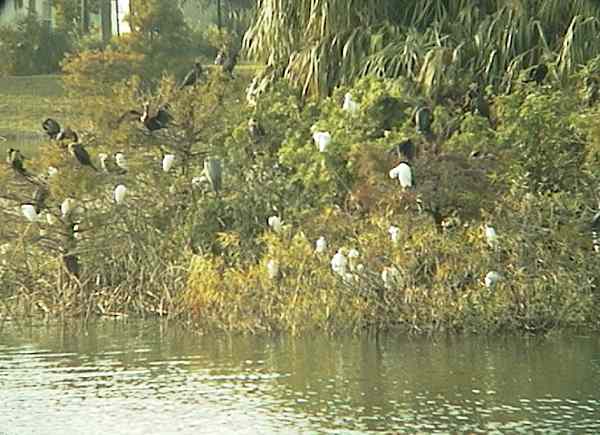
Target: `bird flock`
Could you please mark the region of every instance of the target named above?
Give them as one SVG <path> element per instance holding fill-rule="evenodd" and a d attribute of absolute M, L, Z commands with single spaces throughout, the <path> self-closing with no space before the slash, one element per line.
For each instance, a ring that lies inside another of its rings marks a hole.
<path fill-rule="evenodd" d="M 98 155 L 99 169 L 76 133 L 68 127 L 62 127 L 58 121 L 49 118 L 42 121 L 42 127 L 48 138 L 61 144 L 68 143 L 65 148 L 79 166 L 97 172 L 122 175 L 130 170 L 124 151 L 117 151 L 111 156 L 104 152 Z M 49 194 L 47 180 L 57 175 L 58 170 L 51 166 L 44 177 L 36 177 L 25 168 L 23 156 L 19 150 L 11 148 L 7 153 L 7 163 L 16 174 L 35 184 L 36 188 L 32 200 L 21 204 L 21 212 L 27 221 L 34 223 L 39 221 Z M 141 110 L 135 109 L 128 110 L 115 121 L 117 126 L 126 121 L 139 122 L 150 134 L 175 125 L 169 103 L 161 104 L 152 112 L 150 102 L 145 101 Z M 389 177 L 398 182 L 403 191 L 413 191 L 416 187 L 415 176 L 412 163 L 416 155 L 416 147 L 411 139 L 404 139 L 389 151 L 398 158 L 397 164 L 389 170 Z M 356 249 L 339 248 L 330 260 L 331 270 L 346 282 L 356 282 L 360 273 L 364 270 L 364 265 L 359 262 L 360 254 Z M 208 181 L 214 192 L 219 193 L 222 187 L 222 165 L 219 159 L 209 157 L 204 160 L 202 176 L 192 178 L 192 185 L 196 186 Z M 433 111 L 427 104 L 421 103 L 413 110 L 412 119 L 416 134 L 430 142 L 434 136 L 432 128 L 434 121 Z M 489 108 L 478 85 L 474 83 L 470 86 L 465 99 L 465 109 L 489 119 Z M 67 197 L 60 205 L 60 218 L 68 220 L 75 238 L 79 232 L 79 223 L 68 218 L 77 213 L 77 200 Z M 333 139 L 331 133 L 312 126 L 312 139 L 320 154 L 329 152 Z M 191 70 L 176 87 L 180 90 L 193 86 L 203 80 L 204 71 L 200 62 L 195 62 Z M 226 74 L 231 75 L 237 62 L 237 52 L 228 53 L 220 51 L 214 63 L 220 65 Z M 248 134 L 253 143 L 259 143 L 266 135 L 266 131 L 256 118 L 252 117 L 248 121 L 247 128 Z M 384 267 L 381 273 L 381 279 L 387 289 L 393 286 L 402 277 L 399 269 L 393 265 Z M 497 251 L 500 247 L 498 234 L 493 226 L 486 224 L 483 229 L 484 238 L 488 247 Z M 351 93 L 347 92 L 344 96 L 342 110 L 353 117 L 360 113 L 360 103 L 356 101 Z M 547 67 L 543 64 L 529 70 L 526 81 L 541 84 L 547 73 Z M 113 188 L 112 199 L 117 206 L 125 204 L 128 194 L 128 188 L 120 182 Z M 592 236 L 594 250 L 600 253 L 600 211 L 592 219 Z M 177 156 L 170 151 L 162 154 L 161 166 L 163 172 L 170 173 L 176 165 Z M 489 288 L 494 287 L 505 279 L 501 273 L 493 270 L 484 275 L 483 284 Z M 281 277 L 280 263 L 275 259 L 270 259 L 266 265 L 269 278 L 276 280 Z M 285 226 L 280 216 L 270 216 L 266 224 L 276 233 L 284 232 Z M 588 100 L 598 100 L 598 81 L 588 81 L 586 85 Z M 402 230 L 391 224 L 388 229 L 389 240 L 394 244 L 399 244 Z M 327 252 L 328 243 L 322 235 L 315 242 L 315 254 L 322 255 Z M 49 223 L 55 223 L 56 217 L 49 213 L 46 218 Z M 70 256 L 64 262 L 74 261 Z"/>

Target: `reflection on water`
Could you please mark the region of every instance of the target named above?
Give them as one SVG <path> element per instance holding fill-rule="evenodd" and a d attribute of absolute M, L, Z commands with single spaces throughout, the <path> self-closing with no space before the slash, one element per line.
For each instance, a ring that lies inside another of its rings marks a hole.
<path fill-rule="evenodd" d="M 333 339 L 322 336 L 304 338 L 198 337 L 176 327 L 152 321 L 62 327 L 2 325 L 0 335 L 0 434 L 235 434 L 326 433 L 502 433 L 600 433 L 600 336 L 526 340 L 521 338 L 486 338 L 415 339 L 400 337 L 372 337 Z"/>

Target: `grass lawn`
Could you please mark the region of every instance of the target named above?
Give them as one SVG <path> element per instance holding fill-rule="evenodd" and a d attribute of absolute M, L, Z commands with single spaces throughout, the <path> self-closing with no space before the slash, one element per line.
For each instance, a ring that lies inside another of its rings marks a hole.
<path fill-rule="evenodd" d="M 4 153 L 7 148 L 13 147 L 21 149 L 26 155 L 34 152 L 40 141 L 45 139 L 41 125 L 42 121 L 49 116 L 68 121 L 71 117 L 69 113 L 69 104 L 64 92 L 60 75 L 44 75 L 42 76 L 12 77 L 0 77 L 0 138 L 0 152 Z"/>

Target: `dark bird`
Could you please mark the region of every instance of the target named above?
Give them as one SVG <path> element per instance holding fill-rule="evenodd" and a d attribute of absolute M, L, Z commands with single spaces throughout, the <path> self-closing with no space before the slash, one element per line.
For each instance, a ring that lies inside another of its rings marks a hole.
<path fill-rule="evenodd" d="M 25 176 L 29 176 L 28 172 L 25 170 L 23 162 L 23 156 L 19 150 L 11 148 L 7 152 L 7 158 L 6 160 L 13 170 L 19 174 Z"/>
<path fill-rule="evenodd" d="M 42 126 L 47 135 L 52 139 L 57 140 L 64 140 L 69 139 L 78 142 L 79 140 L 78 135 L 72 130 L 68 127 L 64 128 L 55 120 L 51 118 L 47 118 L 47 119 L 43 121 Z"/>
<path fill-rule="evenodd" d="M 433 121 L 433 116 L 432 112 L 430 108 L 426 106 L 420 106 L 415 110 L 413 118 L 413 122 L 416 127 L 416 132 L 429 138 L 432 134 L 431 128 Z"/>
<path fill-rule="evenodd" d="M 192 70 L 188 72 L 180 84 L 178 89 L 182 89 L 185 87 L 190 86 L 194 86 L 201 78 L 203 74 L 203 71 L 201 63 L 197 61 L 195 62 Z"/>
<path fill-rule="evenodd" d="M 140 121 L 150 132 L 169 127 L 168 124 L 172 121 L 172 117 L 168 112 L 168 105 L 161 105 L 154 116 L 150 116 L 150 102 L 145 102 L 143 106 L 143 112 L 141 113 L 136 110 L 130 110 L 123 114 L 117 121 L 118 126 L 124 119 Z"/>
<path fill-rule="evenodd" d="M 592 240 L 593 248 L 596 253 L 600 253 L 600 211 L 598 211 L 591 220 Z"/>
<path fill-rule="evenodd" d="M 43 210 L 45 206 L 45 202 L 49 195 L 49 191 L 46 185 L 40 185 L 35 191 L 33 197 L 33 203 L 35 210 L 38 214 Z"/>
<path fill-rule="evenodd" d="M 548 68 L 546 64 L 542 63 L 530 68 L 527 72 L 525 82 L 530 83 L 535 82 L 538 86 L 543 82 L 548 72 Z"/>
<path fill-rule="evenodd" d="M 216 65 L 223 65 L 225 58 L 225 54 L 224 50 L 219 50 L 215 58 L 214 63 Z"/>
<path fill-rule="evenodd" d="M 224 73 L 228 74 L 229 76 L 233 76 L 233 71 L 235 67 L 237 64 L 237 59 L 238 55 L 237 51 L 227 55 L 222 65 L 222 69 Z"/>
<path fill-rule="evenodd" d="M 258 122 L 255 118 L 250 118 L 248 122 L 248 131 L 250 136 L 254 142 L 257 142 L 261 140 L 265 135 L 266 134 L 264 129 Z"/>
<path fill-rule="evenodd" d="M 70 152 L 77 160 L 82 166 L 88 166 L 97 171 L 99 170 L 94 166 L 92 162 L 89 154 L 81 144 L 77 143 L 73 143 L 68 146 Z"/>
<path fill-rule="evenodd" d="M 416 147 L 411 139 L 407 139 L 395 145 L 388 150 L 388 154 L 396 154 L 399 159 L 411 161 L 415 159 L 416 153 Z"/>
<path fill-rule="evenodd" d="M 477 115 L 490 119 L 490 111 L 489 106 L 481 89 L 478 83 L 471 83 L 467 92 L 465 96 L 465 100 L 463 106 L 463 110 L 471 113 Z"/>
<path fill-rule="evenodd" d="M 62 260 L 63 258 L 63 263 L 67 271 L 72 275 L 77 278 L 79 278 L 80 268 L 79 262 L 77 256 L 72 254 L 66 254 L 68 255 L 63 255 Z"/>
<path fill-rule="evenodd" d="M 51 139 L 56 139 L 58 135 L 62 130 L 61 126 L 60 125 L 56 120 L 49 118 L 47 118 L 47 119 L 43 121 L 42 126 L 46 133 L 50 138 Z"/>

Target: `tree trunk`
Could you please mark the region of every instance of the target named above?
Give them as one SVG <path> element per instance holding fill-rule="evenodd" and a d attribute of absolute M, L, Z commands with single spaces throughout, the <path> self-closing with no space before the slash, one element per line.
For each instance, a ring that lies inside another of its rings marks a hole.
<path fill-rule="evenodd" d="M 101 4 L 101 10 L 100 8 L 101 16 L 102 39 L 104 43 L 108 43 L 112 36 L 112 8 L 111 6 L 112 0 L 103 0 Z"/>
<path fill-rule="evenodd" d="M 86 34 L 89 33 L 89 11 L 88 0 L 81 0 L 81 28 L 82 34 Z"/>
<path fill-rule="evenodd" d="M 223 31 L 222 30 L 222 17 L 221 4 L 221 0 L 217 0 L 217 24 L 219 32 Z"/>

